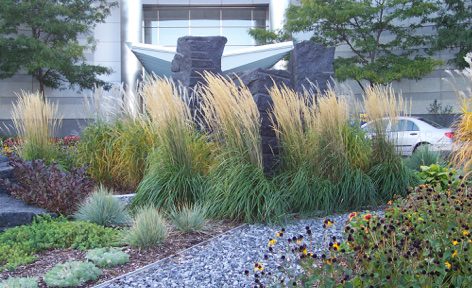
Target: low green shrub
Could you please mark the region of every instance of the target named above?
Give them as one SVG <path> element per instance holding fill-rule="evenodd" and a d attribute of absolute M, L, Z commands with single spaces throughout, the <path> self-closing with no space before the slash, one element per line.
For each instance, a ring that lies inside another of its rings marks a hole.
<path fill-rule="evenodd" d="M 99 186 L 94 193 L 93 193 L 80 205 L 78 210 L 74 216 L 77 220 L 86 221 L 105 226 L 114 226 L 125 225 L 131 222 L 131 218 L 126 209 L 125 204 L 115 197 L 113 197 L 112 193 L 103 186 Z"/>
<path fill-rule="evenodd" d="M 88 251 L 85 257 L 90 261 L 94 263 L 97 267 L 112 267 L 124 264 L 129 262 L 129 255 L 119 249 L 115 248 L 106 247 L 104 248 L 99 248 L 93 249 Z"/>
<path fill-rule="evenodd" d="M 207 211 L 203 206 L 195 204 L 191 205 L 184 205 L 179 208 L 175 208 L 170 211 L 170 216 L 174 225 L 175 225 L 177 229 L 183 232 L 193 232 L 201 230 L 205 224 Z"/>
<path fill-rule="evenodd" d="M 1 282 L 0 283 L 0 288 L 34 288 L 38 287 L 38 285 L 37 281 L 38 281 L 37 277 L 11 277 Z"/>
<path fill-rule="evenodd" d="M 0 270 L 9 269 L 13 269 L 20 265 L 27 264 L 33 262 L 36 258 L 35 254 L 41 251 L 56 248 L 70 248 L 83 250 L 87 249 L 120 245 L 120 231 L 110 228 L 106 228 L 92 223 L 77 221 L 69 221 L 62 217 L 54 219 L 49 216 L 43 216 L 35 219 L 32 224 L 8 229 L 0 234 Z"/>
<path fill-rule="evenodd" d="M 409 158 L 405 160 L 406 164 L 409 168 L 413 170 L 420 171 L 420 166 L 429 166 L 433 164 L 437 164 L 441 165 L 444 164 L 444 160 L 442 158 L 440 153 L 435 151 L 431 151 L 428 145 L 422 145 L 417 148 Z"/>
<path fill-rule="evenodd" d="M 460 182 L 456 175 L 457 174 L 456 170 L 436 164 L 432 164 L 428 166 L 420 166 L 421 171 L 417 174 L 420 180 L 423 184 L 427 184 L 432 186 L 437 189 L 441 189 L 445 190 L 449 188 L 454 188 L 458 186 Z"/>
<path fill-rule="evenodd" d="M 96 280 L 103 272 L 98 268 L 91 262 L 71 261 L 60 264 L 57 264 L 44 275 L 43 279 L 46 284 L 50 287 L 76 287 L 82 285 L 87 282 Z"/>
<path fill-rule="evenodd" d="M 142 248 L 146 248 L 158 245 L 162 243 L 166 239 L 167 235 L 167 231 L 166 224 L 164 219 L 161 215 L 158 210 L 153 207 L 149 206 L 145 207 L 139 208 L 136 214 L 133 225 L 127 236 L 127 240 L 131 246 Z"/>

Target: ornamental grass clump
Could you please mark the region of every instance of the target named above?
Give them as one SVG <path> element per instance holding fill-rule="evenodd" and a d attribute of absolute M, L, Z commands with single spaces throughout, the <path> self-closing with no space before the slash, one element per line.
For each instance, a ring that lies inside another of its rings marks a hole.
<path fill-rule="evenodd" d="M 57 105 L 45 100 L 39 92 L 33 93 L 29 93 L 22 91 L 18 96 L 18 101 L 13 107 L 12 114 L 12 118 L 14 126 L 22 142 L 20 146 L 17 150 L 21 157 L 26 160 L 31 160 L 42 159 L 48 163 L 57 160 L 58 154 L 58 148 L 50 142 L 53 137 L 56 130 L 61 124 L 61 119 L 58 113 L 58 109 Z"/>
<path fill-rule="evenodd" d="M 79 286 L 89 281 L 97 280 L 102 273 L 102 271 L 98 268 L 91 262 L 71 261 L 65 263 L 57 264 L 45 274 L 43 278 L 44 282 L 50 287 L 74 287 Z"/>
<path fill-rule="evenodd" d="M 206 216 L 207 212 L 205 207 L 197 204 L 190 205 L 182 205 L 181 207 L 172 209 L 170 212 L 170 217 L 173 223 L 177 229 L 185 233 L 192 232 L 200 231 L 204 227 L 206 220 Z"/>
<path fill-rule="evenodd" d="M 143 207 L 137 210 L 133 225 L 129 232 L 127 232 L 127 240 L 130 245 L 134 247 L 145 248 L 156 246 L 160 244 L 166 239 L 167 235 L 167 230 L 166 223 L 164 219 L 161 215 L 158 210 L 151 206 Z"/>
<path fill-rule="evenodd" d="M 411 169 L 416 171 L 420 171 L 422 166 L 429 166 L 433 164 L 437 164 L 441 165 L 446 163 L 442 158 L 440 153 L 436 151 L 431 151 L 428 145 L 422 145 L 417 148 L 407 160 L 405 160 L 406 165 Z"/>
<path fill-rule="evenodd" d="M 158 208 L 170 209 L 184 203 L 193 203 L 201 198 L 202 193 L 205 189 L 205 178 L 211 162 L 210 145 L 207 141 L 205 136 L 196 131 L 188 105 L 180 90 L 169 79 L 148 78 L 144 84 L 141 93 L 143 97 L 146 110 L 151 120 L 153 130 L 157 137 L 157 146 L 147 159 L 147 168 L 143 181 L 139 184 L 136 196 L 131 204 L 135 207 L 140 206 L 153 205 Z"/>
<path fill-rule="evenodd" d="M 125 204 L 115 197 L 112 194 L 108 189 L 101 185 L 79 206 L 78 210 L 73 217 L 78 220 L 91 222 L 103 226 L 116 226 L 125 225 L 131 222 L 131 218 L 126 209 Z"/>
<path fill-rule="evenodd" d="M 281 146 L 281 173 L 276 177 L 275 181 L 283 190 L 287 191 L 291 200 L 290 209 L 295 212 L 305 212 L 322 211 L 326 213 L 335 209 L 340 210 L 374 203 L 375 190 L 371 181 L 364 171 L 368 169 L 371 152 L 370 144 L 361 129 L 350 124 L 348 106 L 345 100 L 336 97 L 334 90 L 330 89 L 321 97 L 317 97 L 317 103 L 313 103 L 315 96 L 307 92 L 301 95 L 286 87 L 274 87 L 270 91 L 273 102 L 273 113 L 272 122 Z"/>
<path fill-rule="evenodd" d="M 218 152 L 216 163 L 212 168 L 209 177 L 210 187 L 206 194 L 209 215 L 213 217 L 240 219 L 249 222 L 274 220 L 282 214 L 284 200 L 280 192 L 275 189 L 271 180 L 266 177 L 263 170 L 260 125 L 261 121 L 258 109 L 248 88 L 241 83 L 237 84 L 225 77 L 205 73 L 204 77 L 206 85 L 201 88 L 200 93 L 204 125 L 211 133 L 210 137 L 216 143 Z"/>
<path fill-rule="evenodd" d="M 376 85 L 366 89 L 364 97 L 364 108 L 369 120 L 373 122 L 372 150 L 373 149 L 371 161 L 372 168 L 368 172 L 369 176 L 371 177 L 377 190 L 377 197 L 384 201 L 391 199 L 395 194 L 405 196 L 408 191 L 408 187 L 413 186 L 416 182 L 413 171 L 407 167 L 395 150 L 395 143 L 398 139 L 389 139 L 387 135 L 387 128 L 395 124 L 397 120 L 395 119 L 402 113 L 407 113 L 407 106 L 404 102 L 402 96 L 397 96 L 391 86 L 385 86 Z"/>
<path fill-rule="evenodd" d="M 463 90 L 455 89 L 461 101 L 461 115 L 459 120 L 457 121 L 455 134 L 453 154 L 453 162 L 458 168 L 463 169 L 466 178 L 470 177 L 472 173 L 472 53 L 468 53 L 465 59 L 470 66 L 457 74 L 466 80 L 465 81 L 467 88 Z"/>
<path fill-rule="evenodd" d="M 144 176 L 146 158 L 155 145 L 155 137 L 148 120 L 144 117 L 131 118 L 131 117 L 117 118 L 112 122 L 105 122 L 100 120 L 88 126 L 83 130 L 80 141 L 77 148 L 77 162 L 88 167 L 88 173 L 98 182 L 122 192 L 134 191 Z"/>

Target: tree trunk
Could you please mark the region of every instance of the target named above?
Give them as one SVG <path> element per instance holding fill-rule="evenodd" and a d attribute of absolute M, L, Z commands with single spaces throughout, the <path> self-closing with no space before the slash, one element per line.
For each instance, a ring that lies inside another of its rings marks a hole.
<path fill-rule="evenodd" d="M 44 88 L 45 88 L 44 84 L 42 80 L 38 80 L 39 82 L 39 91 L 43 99 L 44 101 L 45 99 Z"/>

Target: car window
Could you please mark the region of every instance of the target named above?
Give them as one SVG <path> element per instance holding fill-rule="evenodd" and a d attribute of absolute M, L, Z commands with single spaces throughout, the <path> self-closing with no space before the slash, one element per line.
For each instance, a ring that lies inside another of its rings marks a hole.
<path fill-rule="evenodd" d="M 408 124 L 407 122 L 407 130 L 405 131 L 419 131 L 419 128 L 413 121 L 407 120 Z"/>
<path fill-rule="evenodd" d="M 444 126 L 437 123 L 431 120 L 424 118 L 419 118 L 417 119 L 427 123 L 428 124 L 436 128 L 440 128 L 438 129 L 444 128 Z"/>
<path fill-rule="evenodd" d="M 387 129 L 389 121 L 385 119 L 381 119 L 383 120 L 378 120 L 372 121 L 366 124 L 361 128 L 368 133 L 373 133 L 377 132 L 377 129 L 381 128 L 384 132 Z M 380 127 L 376 125 L 381 125 Z"/>
<path fill-rule="evenodd" d="M 404 119 L 401 119 L 392 124 L 391 132 L 395 132 L 412 131 L 419 131 L 419 129 L 417 125 L 412 121 Z"/>

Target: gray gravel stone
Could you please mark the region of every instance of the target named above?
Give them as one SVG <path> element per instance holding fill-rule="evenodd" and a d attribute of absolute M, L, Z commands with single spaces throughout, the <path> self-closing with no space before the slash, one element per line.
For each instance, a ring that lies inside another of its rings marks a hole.
<path fill-rule="evenodd" d="M 280 254 L 288 247 L 288 237 L 297 236 L 305 232 L 305 227 L 309 226 L 313 235 L 312 242 L 318 253 L 327 246 L 322 244 L 326 237 L 336 236 L 338 239 L 342 239 L 342 233 L 349 214 L 341 214 L 327 217 L 336 223 L 328 231 L 322 228 L 324 218 L 305 219 L 294 221 L 284 226 L 287 231 L 276 246 L 277 256 L 269 254 L 267 246 L 268 242 L 282 226 L 271 226 L 259 224 L 245 226 L 231 231 L 200 246 L 196 246 L 172 257 L 159 262 L 155 266 L 123 278 L 118 278 L 102 287 L 144 287 L 148 286 L 155 287 L 250 287 L 254 280 L 253 276 L 244 275 L 245 270 L 252 271 L 255 262 L 260 262 L 264 264 L 266 271 L 273 271 L 275 277 L 284 277 L 281 273 L 277 271 L 276 267 L 281 264 Z M 294 259 L 288 259 L 291 271 L 300 272 L 300 267 L 294 266 Z M 268 260 L 264 260 L 264 254 L 270 255 Z"/>

